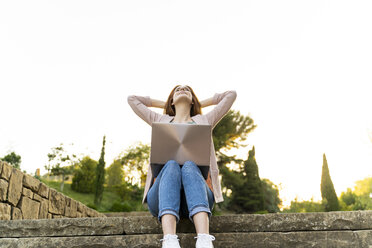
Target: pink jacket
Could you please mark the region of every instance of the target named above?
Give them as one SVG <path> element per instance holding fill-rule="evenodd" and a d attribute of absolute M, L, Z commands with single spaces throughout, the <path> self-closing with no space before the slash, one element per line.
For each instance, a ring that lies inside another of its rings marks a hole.
<path fill-rule="evenodd" d="M 235 91 L 227 91 L 220 94 L 216 93 L 213 97 L 213 104 L 216 105 L 213 110 L 204 115 L 196 115 L 191 118 L 196 124 L 210 124 L 213 129 L 216 125 L 229 110 L 235 100 L 237 95 Z M 175 117 L 164 114 L 160 114 L 149 109 L 151 106 L 151 101 L 150 97 L 136 96 L 132 95 L 128 97 L 128 103 L 136 114 L 151 126 L 153 122 L 162 122 L 169 123 Z M 214 146 L 212 138 L 210 161 L 210 170 L 211 180 L 215 201 L 217 203 L 222 202 L 223 199 L 219 177 L 219 170 L 217 164 Z M 151 169 L 149 165 L 142 204 L 146 202 L 147 193 L 151 186 L 154 178 Z"/>

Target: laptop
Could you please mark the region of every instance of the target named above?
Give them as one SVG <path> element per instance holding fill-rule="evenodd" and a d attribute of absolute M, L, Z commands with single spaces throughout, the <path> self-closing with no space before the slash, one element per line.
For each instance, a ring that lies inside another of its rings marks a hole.
<path fill-rule="evenodd" d="M 208 175 L 210 162 L 210 155 L 212 131 L 211 125 L 186 124 L 176 123 L 166 123 L 154 122 L 152 125 L 152 135 L 151 144 L 150 163 L 154 178 L 158 175 L 165 163 L 170 160 L 176 160 L 181 166 L 188 160 L 193 161 L 200 169 L 204 178 L 206 179 Z"/>

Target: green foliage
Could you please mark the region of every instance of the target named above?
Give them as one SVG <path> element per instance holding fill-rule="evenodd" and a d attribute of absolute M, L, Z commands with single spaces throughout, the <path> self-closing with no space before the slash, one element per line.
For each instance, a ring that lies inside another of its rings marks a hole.
<path fill-rule="evenodd" d="M 147 170 L 148 168 L 150 152 L 150 146 L 140 143 L 138 145 L 129 147 L 124 153 L 123 155 L 118 157 L 118 159 L 123 166 L 125 181 L 133 185 L 137 184 L 139 187 L 143 188 L 145 184 Z"/>
<path fill-rule="evenodd" d="M 2 158 L 0 158 L 0 160 L 1 160 L 8 163 L 14 167 L 18 169 L 20 169 L 21 160 L 21 156 L 16 154 L 15 152 L 12 152 L 6 155 Z"/>
<path fill-rule="evenodd" d="M 103 184 L 104 184 L 105 172 L 105 168 L 104 170 L 105 164 L 104 158 L 105 152 L 105 141 L 106 143 L 105 136 L 103 138 L 103 143 L 102 147 L 101 154 L 98 164 L 96 168 L 96 173 L 95 196 L 94 203 L 99 206 L 101 204 L 104 187 Z"/>
<path fill-rule="evenodd" d="M 291 204 L 289 208 L 283 209 L 282 213 L 296 213 L 315 212 L 323 212 L 325 211 L 324 206 L 322 203 L 318 202 L 314 202 L 313 198 L 309 201 L 303 201 L 299 202 L 297 198 L 297 196 L 294 201 L 291 201 Z"/>
<path fill-rule="evenodd" d="M 56 176 L 60 175 L 62 179 L 61 182 L 60 186 L 60 190 L 63 191 L 64 183 L 66 179 L 66 175 L 72 174 L 73 171 L 77 162 L 77 157 L 75 154 L 71 154 L 67 153 L 63 147 L 63 143 L 58 147 L 56 147 L 52 148 L 52 152 L 48 154 L 48 159 L 49 163 L 46 167 L 48 170 L 48 175 L 51 170 L 51 174 Z"/>
<path fill-rule="evenodd" d="M 111 187 L 116 185 L 120 185 L 124 183 L 124 174 L 123 165 L 122 165 L 120 160 L 115 160 L 106 170 L 107 179 L 107 183 L 108 187 Z"/>
<path fill-rule="evenodd" d="M 77 192 L 86 193 L 93 193 L 95 188 L 96 172 L 96 170 L 98 162 L 94 160 L 87 156 L 80 161 L 80 162 L 77 166 L 79 167 L 78 168 L 74 170 L 74 176 L 73 176 L 71 188 Z"/>
<path fill-rule="evenodd" d="M 372 177 L 368 177 L 364 179 L 357 181 L 355 187 L 354 192 L 352 189 L 348 188 L 346 192 L 342 192 L 340 197 L 340 201 L 341 209 L 346 211 L 359 210 L 372 210 Z"/>
<path fill-rule="evenodd" d="M 264 201 L 264 208 L 267 212 L 271 213 L 275 213 L 280 211 L 279 205 L 280 207 L 282 203 L 282 201 L 279 196 L 279 189 L 277 185 L 276 185 L 268 179 L 262 179 L 261 181 L 263 189 Z"/>
<path fill-rule="evenodd" d="M 257 164 L 255 160 L 255 148 L 253 147 L 249 152 L 248 159 L 244 163 L 243 167 L 238 171 L 231 171 L 226 177 L 226 183 L 232 191 L 231 197 L 228 208 L 236 212 L 241 213 L 252 213 L 264 210 L 264 202 L 263 187 L 259 176 Z"/>
<path fill-rule="evenodd" d="M 323 164 L 322 168 L 321 187 L 321 193 L 325 210 L 328 212 L 329 211 L 336 211 L 340 210 L 340 208 L 337 196 L 331 179 L 327 162 L 325 153 L 324 155 L 323 153 Z"/>
<path fill-rule="evenodd" d="M 213 130 L 213 140 L 216 152 L 222 149 L 240 148 L 242 146 L 242 142 L 245 141 L 249 133 L 253 131 L 256 127 L 253 120 L 248 116 L 241 115 L 239 111 L 230 110 L 220 121 Z"/>

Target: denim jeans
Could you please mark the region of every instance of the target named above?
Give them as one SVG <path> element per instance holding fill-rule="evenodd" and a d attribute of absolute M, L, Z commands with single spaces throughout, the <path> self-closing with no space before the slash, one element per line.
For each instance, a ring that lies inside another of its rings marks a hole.
<path fill-rule="evenodd" d="M 206 212 L 210 218 L 214 202 L 213 192 L 209 188 L 198 167 L 193 161 L 186 161 L 181 167 L 175 160 L 169 160 L 163 167 L 157 177 L 155 182 L 149 190 L 147 196 L 147 202 L 150 213 L 161 221 L 161 217 L 165 214 L 171 214 L 175 216 L 178 224 L 180 217 L 188 217 L 193 222 L 192 216 L 200 212 Z"/>

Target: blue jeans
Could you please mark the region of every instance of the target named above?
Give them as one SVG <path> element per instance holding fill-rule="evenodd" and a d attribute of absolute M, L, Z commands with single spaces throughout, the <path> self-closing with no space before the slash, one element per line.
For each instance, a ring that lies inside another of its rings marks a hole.
<path fill-rule="evenodd" d="M 175 216 L 178 224 L 180 217 L 189 217 L 192 223 L 193 221 L 192 216 L 200 212 L 206 212 L 210 218 L 214 202 L 213 192 L 209 188 L 198 167 L 193 161 L 186 161 L 182 167 L 174 160 L 170 160 L 163 166 L 154 183 L 148 192 L 147 197 L 148 206 L 150 213 L 161 221 L 161 217 L 165 214 L 171 214 Z"/>

